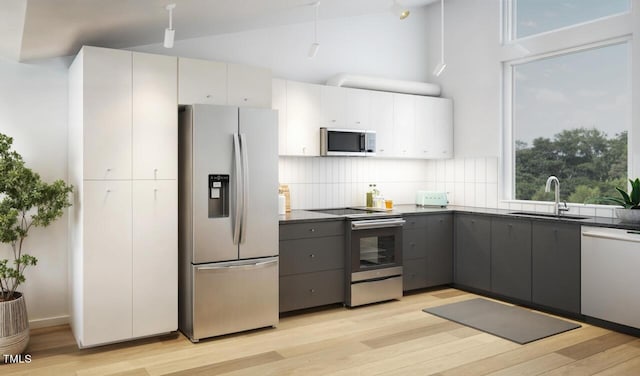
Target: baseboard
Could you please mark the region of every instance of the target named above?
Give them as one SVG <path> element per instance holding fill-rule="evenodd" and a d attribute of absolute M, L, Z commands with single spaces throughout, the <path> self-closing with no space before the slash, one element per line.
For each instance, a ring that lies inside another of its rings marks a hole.
<path fill-rule="evenodd" d="M 62 316 L 52 317 L 40 319 L 29 320 L 29 325 L 30 329 L 34 329 L 55 326 L 69 324 L 70 320 L 69 315 L 64 315 Z"/>

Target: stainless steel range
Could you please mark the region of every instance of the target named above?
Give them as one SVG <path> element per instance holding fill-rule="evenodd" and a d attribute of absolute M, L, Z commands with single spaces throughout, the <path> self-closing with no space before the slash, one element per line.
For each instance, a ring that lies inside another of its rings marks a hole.
<path fill-rule="evenodd" d="M 382 211 L 353 208 L 343 208 L 341 209 L 313 210 L 314 211 L 347 217 L 346 244 L 347 254 L 345 262 L 346 278 L 346 305 L 351 307 L 393 299 L 398 299 L 402 297 L 402 228 L 405 222 L 399 215 L 393 215 Z"/>

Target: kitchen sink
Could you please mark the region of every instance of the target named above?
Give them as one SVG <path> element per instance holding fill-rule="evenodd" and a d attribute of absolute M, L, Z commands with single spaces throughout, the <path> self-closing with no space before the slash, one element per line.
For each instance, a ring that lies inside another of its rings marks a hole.
<path fill-rule="evenodd" d="M 508 214 L 535 217 L 550 218 L 563 219 L 561 218 L 567 219 L 580 220 L 589 219 L 589 217 L 576 216 L 566 215 L 559 215 L 547 213 L 543 213 L 521 212 L 511 212 Z"/>

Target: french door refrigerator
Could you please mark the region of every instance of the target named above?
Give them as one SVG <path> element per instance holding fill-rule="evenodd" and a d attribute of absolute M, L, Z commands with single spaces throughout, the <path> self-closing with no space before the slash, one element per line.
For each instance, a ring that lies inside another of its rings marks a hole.
<path fill-rule="evenodd" d="M 179 329 L 194 343 L 204 338 L 275 325 L 278 321 L 278 145 L 277 114 L 274 110 L 204 105 L 181 106 L 179 117 Z"/>

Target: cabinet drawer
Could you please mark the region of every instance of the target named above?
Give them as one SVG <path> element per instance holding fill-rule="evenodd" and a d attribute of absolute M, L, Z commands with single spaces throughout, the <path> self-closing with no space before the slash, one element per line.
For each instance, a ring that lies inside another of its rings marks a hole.
<path fill-rule="evenodd" d="M 405 291 L 427 287 L 427 262 L 425 258 L 415 259 L 405 260 L 403 263 L 403 291 Z"/>
<path fill-rule="evenodd" d="M 339 303 L 344 301 L 344 269 L 335 270 L 280 277 L 279 302 L 280 312 L 283 312 L 312 307 L 335 303 Z"/>
<path fill-rule="evenodd" d="M 423 228 L 427 226 L 427 216 L 421 215 L 423 216 L 418 216 L 412 215 L 414 216 L 408 216 L 404 217 L 405 221 L 406 221 L 403 227 L 405 229 L 410 229 Z"/>
<path fill-rule="evenodd" d="M 403 259 L 407 259 L 422 258 L 426 257 L 427 253 L 427 242 L 426 233 L 424 229 L 405 229 L 403 233 Z"/>
<path fill-rule="evenodd" d="M 329 237 L 287 240 L 280 242 L 280 276 L 296 274 L 344 268 L 344 237 L 340 236 Z"/>
<path fill-rule="evenodd" d="M 340 220 L 341 221 L 319 222 L 313 222 L 289 224 L 280 225 L 279 230 L 280 240 L 297 239 L 315 237 L 322 237 L 338 235 L 344 235 L 345 225 L 344 221 Z"/>

